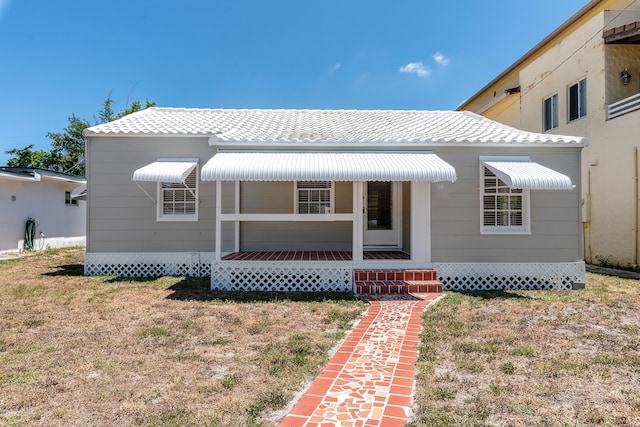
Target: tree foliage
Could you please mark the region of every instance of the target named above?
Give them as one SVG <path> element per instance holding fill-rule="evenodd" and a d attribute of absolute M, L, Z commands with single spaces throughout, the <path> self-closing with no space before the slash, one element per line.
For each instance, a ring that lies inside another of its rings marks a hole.
<path fill-rule="evenodd" d="M 29 167 L 47 169 L 58 172 L 69 173 L 83 176 L 85 172 L 85 159 L 84 155 L 85 141 L 82 134 L 84 130 L 92 125 L 88 120 L 80 118 L 73 114 L 68 118 L 68 125 L 60 132 L 47 132 L 46 137 L 51 140 L 51 151 L 33 150 L 33 144 L 21 149 L 13 149 L 5 152 L 13 157 L 8 160 L 7 165 L 14 167 Z M 113 100 L 109 94 L 94 119 L 94 125 L 110 122 L 135 112 L 155 106 L 154 102 L 146 100 L 144 105 L 139 101 L 134 101 L 122 111 L 116 112 L 112 109 Z"/>
<path fill-rule="evenodd" d="M 32 144 L 20 149 L 14 149 L 6 151 L 7 154 L 14 156 L 7 161 L 7 166 L 14 167 L 28 167 L 46 169 L 51 169 L 55 167 L 55 165 L 59 164 L 60 160 L 54 153 L 42 150 L 33 150 L 34 145 Z"/>

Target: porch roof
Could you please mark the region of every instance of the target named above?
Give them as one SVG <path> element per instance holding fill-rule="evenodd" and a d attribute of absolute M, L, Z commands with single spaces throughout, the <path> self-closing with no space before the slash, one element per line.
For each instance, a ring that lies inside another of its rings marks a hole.
<path fill-rule="evenodd" d="M 219 152 L 202 167 L 201 176 L 203 181 L 387 181 L 422 181 L 435 182 L 456 180 L 456 171 L 452 166 L 433 153 L 429 152 L 275 152 L 239 152 Z"/>
<path fill-rule="evenodd" d="M 509 187 L 517 189 L 544 190 L 570 190 L 575 187 L 569 177 L 556 171 L 534 162 L 528 157 L 521 156 L 508 159 L 494 159 L 483 157 L 480 158 L 484 165 Z"/>

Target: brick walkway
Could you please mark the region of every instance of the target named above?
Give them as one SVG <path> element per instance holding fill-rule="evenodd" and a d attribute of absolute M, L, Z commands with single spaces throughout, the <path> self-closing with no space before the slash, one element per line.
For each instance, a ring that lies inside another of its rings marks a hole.
<path fill-rule="evenodd" d="M 367 314 L 356 326 L 324 369 L 312 383 L 306 392 L 281 423 L 279 427 L 320 427 L 329 426 L 352 427 L 387 427 L 404 426 L 411 414 L 411 408 L 414 373 L 422 314 L 425 307 L 442 294 L 427 294 L 362 296 L 369 300 L 371 304 Z"/>

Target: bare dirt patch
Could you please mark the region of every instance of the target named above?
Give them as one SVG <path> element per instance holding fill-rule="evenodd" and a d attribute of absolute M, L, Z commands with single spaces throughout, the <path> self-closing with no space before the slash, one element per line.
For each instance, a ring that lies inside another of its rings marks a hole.
<path fill-rule="evenodd" d="M 166 278 L 133 280 L 82 276 L 83 249 L 66 249 L 14 260 L 0 261 L 0 425 L 99 426 L 242 426 L 273 425 L 277 421 L 268 418 L 270 413 L 286 406 L 300 388 L 316 375 L 332 347 L 343 337 L 353 321 L 362 315 L 367 305 L 345 294 L 226 294 L 209 292 L 207 279 Z"/>
<path fill-rule="evenodd" d="M 412 426 L 640 426 L 640 281 L 587 273 L 587 289 L 579 291 L 512 291 L 450 293 L 437 304 L 428 309 L 424 317 L 416 393 L 416 419 Z"/>

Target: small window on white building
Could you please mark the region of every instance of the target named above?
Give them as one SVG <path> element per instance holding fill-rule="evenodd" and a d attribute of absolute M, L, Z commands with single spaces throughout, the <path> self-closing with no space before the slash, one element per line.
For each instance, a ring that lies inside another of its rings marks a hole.
<path fill-rule="evenodd" d="M 78 200 L 74 198 L 71 197 L 71 192 L 69 191 L 65 191 L 65 205 L 78 205 Z"/>
<path fill-rule="evenodd" d="M 296 213 L 301 214 L 327 214 L 333 212 L 334 194 L 334 186 L 332 181 L 298 181 L 296 184 Z"/>
<path fill-rule="evenodd" d="M 517 189 L 511 188 L 507 185 L 491 171 L 485 166 L 481 164 L 481 231 L 486 234 L 499 233 L 511 234 L 528 233 L 529 231 L 528 211 L 529 199 L 529 190 Z"/>
<path fill-rule="evenodd" d="M 579 119 L 587 115 L 587 83 L 586 79 L 583 79 L 578 82 L 570 86 L 568 90 L 568 116 L 569 122 Z"/>
<path fill-rule="evenodd" d="M 557 93 L 547 98 L 543 102 L 543 127 L 544 131 L 548 131 L 554 129 L 558 127 L 558 95 Z"/>
<path fill-rule="evenodd" d="M 158 182 L 158 220 L 171 221 L 196 221 L 198 217 L 198 169 L 196 166 L 181 183 Z"/>

